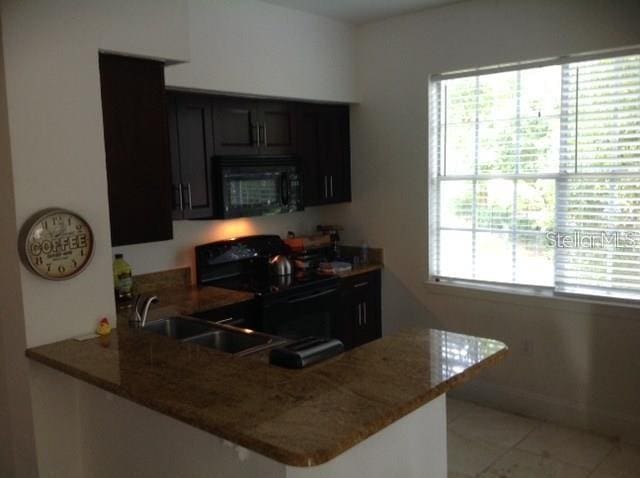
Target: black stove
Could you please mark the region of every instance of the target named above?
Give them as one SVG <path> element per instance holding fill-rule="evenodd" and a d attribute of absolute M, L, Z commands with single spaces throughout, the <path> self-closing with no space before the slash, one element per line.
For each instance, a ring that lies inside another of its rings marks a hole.
<path fill-rule="evenodd" d="M 261 331 L 295 339 L 311 336 L 332 338 L 337 316 L 338 277 L 322 275 L 314 271 L 306 273 L 296 272 L 288 276 L 276 276 L 269 273 L 269 258 L 279 254 L 289 255 L 290 251 L 280 237 L 273 235 L 259 235 L 214 242 L 196 247 L 196 273 L 198 286 L 213 286 L 255 293 L 258 306 L 258 315 L 254 322 Z"/>
<path fill-rule="evenodd" d="M 337 283 L 337 278 L 332 276 L 323 275 L 316 272 L 309 273 L 297 273 L 287 276 L 263 276 L 248 274 L 244 274 L 210 281 L 206 285 L 214 286 L 229 289 L 250 292 L 254 293 L 258 296 L 264 296 L 272 294 L 279 294 L 300 291 L 306 288 L 329 285 L 333 285 Z"/>
<path fill-rule="evenodd" d="M 292 275 L 278 276 L 269 274 L 268 261 L 270 257 L 280 254 L 289 255 L 289 249 L 279 236 L 271 235 L 259 235 L 214 242 L 196 247 L 196 272 L 198 285 L 205 286 L 213 286 L 242 291 L 252 292 L 260 296 L 297 291 L 311 287 L 333 285 L 339 280 L 333 276 L 323 275 L 313 270 L 308 272 L 296 271 Z"/>

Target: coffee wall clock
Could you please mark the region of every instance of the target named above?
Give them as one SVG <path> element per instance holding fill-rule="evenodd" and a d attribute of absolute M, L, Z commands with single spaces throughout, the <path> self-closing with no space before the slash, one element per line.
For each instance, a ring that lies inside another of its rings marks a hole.
<path fill-rule="evenodd" d="M 84 270 L 90 261 L 93 253 L 94 245 L 93 233 L 88 223 L 79 215 L 70 211 L 62 209 L 47 209 L 35 214 L 22 228 L 19 247 L 22 258 L 28 268 L 41 277 L 51 280 L 63 280 L 72 278 Z"/>

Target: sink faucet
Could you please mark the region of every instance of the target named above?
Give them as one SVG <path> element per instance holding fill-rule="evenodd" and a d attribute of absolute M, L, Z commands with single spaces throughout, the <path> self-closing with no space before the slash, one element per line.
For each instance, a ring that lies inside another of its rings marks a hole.
<path fill-rule="evenodd" d="M 151 304 L 159 302 L 157 296 L 144 296 L 138 295 L 135 301 L 134 306 L 129 322 L 130 325 L 136 327 L 144 327 L 146 323 L 148 312 Z"/>

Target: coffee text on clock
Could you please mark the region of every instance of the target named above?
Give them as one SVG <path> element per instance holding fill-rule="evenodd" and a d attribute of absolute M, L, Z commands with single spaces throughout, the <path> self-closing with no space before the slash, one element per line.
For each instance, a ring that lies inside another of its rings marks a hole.
<path fill-rule="evenodd" d="M 33 242 L 30 244 L 31 254 L 37 256 L 42 253 L 47 254 L 63 252 L 70 250 L 81 249 L 88 247 L 88 237 L 84 234 L 80 234 L 76 235 L 72 235 L 64 236 L 50 240 L 46 239 L 40 242 Z"/>

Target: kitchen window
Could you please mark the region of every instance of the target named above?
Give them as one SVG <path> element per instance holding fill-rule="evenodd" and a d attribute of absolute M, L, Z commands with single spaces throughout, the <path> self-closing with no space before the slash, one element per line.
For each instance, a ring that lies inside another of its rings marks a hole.
<path fill-rule="evenodd" d="M 430 248 L 430 276 L 432 280 L 539 289 L 547 292 L 640 300 L 640 54 L 566 61 L 433 76 L 430 85 Z"/>

